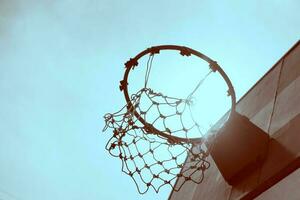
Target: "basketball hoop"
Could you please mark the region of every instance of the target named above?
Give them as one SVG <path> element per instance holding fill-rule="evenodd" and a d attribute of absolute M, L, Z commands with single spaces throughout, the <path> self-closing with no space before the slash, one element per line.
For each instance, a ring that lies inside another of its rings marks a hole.
<path fill-rule="evenodd" d="M 126 102 L 125 106 L 117 112 L 113 113 L 109 113 L 104 116 L 105 124 L 103 131 L 110 127 L 113 134 L 105 147 L 111 155 L 119 158 L 122 162 L 122 171 L 132 177 L 138 189 L 139 193 L 144 194 L 151 186 L 157 193 L 163 185 L 170 185 L 174 191 L 179 191 L 185 182 L 191 181 L 195 183 L 202 183 L 204 176 L 204 172 L 209 168 L 210 164 L 207 160 L 210 151 L 205 147 L 203 134 L 200 129 L 200 125 L 194 118 L 191 112 L 191 107 L 193 94 L 197 91 L 201 84 L 213 73 L 219 73 L 226 83 L 228 87 L 228 94 L 231 98 L 231 111 L 229 117 L 234 113 L 236 100 L 234 89 L 228 77 L 219 65 L 213 60 L 201 53 L 192 49 L 186 47 L 173 45 L 163 45 L 149 48 L 143 51 L 136 56 L 125 63 L 125 71 L 123 79 L 120 83 L 120 89 L 124 94 Z M 209 72 L 198 83 L 190 94 L 185 98 L 171 97 L 154 90 L 147 86 L 154 56 L 162 51 L 178 51 L 181 56 L 194 56 L 207 62 L 209 67 Z M 146 71 L 144 87 L 134 94 L 128 94 L 128 77 L 130 73 L 135 67 L 139 66 L 139 60 L 149 54 Z M 180 127 L 176 130 L 166 124 L 166 120 L 171 117 L 176 118 Z M 168 115 L 162 112 L 162 107 L 167 107 Z M 147 120 L 150 115 L 156 115 L 151 122 Z M 192 137 L 191 132 L 198 133 L 199 137 Z M 187 117 L 190 119 L 188 125 L 183 119 Z M 176 178 L 178 180 L 175 187 Z M 159 121 L 160 126 L 156 125 Z M 189 159 L 185 160 L 188 155 Z"/>

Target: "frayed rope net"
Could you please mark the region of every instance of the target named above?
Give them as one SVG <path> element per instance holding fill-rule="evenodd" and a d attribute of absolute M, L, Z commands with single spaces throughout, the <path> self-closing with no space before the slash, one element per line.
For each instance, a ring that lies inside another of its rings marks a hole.
<path fill-rule="evenodd" d="M 199 137 L 203 135 L 201 132 L 200 127 L 194 119 L 191 112 L 192 99 L 190 94 L 187 99 L 182 99 L 169 97 L 157 92 L 145 87 L 130 97 L 131 103 L 126 105 L 116 113 L 109 113 L 104 116 L 105 120 L 104 132 L 108 127 L 114 133 L 107 143 L 106 148 L 111 155 L 119 158 L 122 162 L 122 171 L 131 177 L 134 181 L 138 189 L 139 193 L 143 194 L 148 191 L 151 186 L 157 193 L 161 187 L 167 185 L 171 186 L 173 190 L 177 191 L 181 189 L 185 182 L 190 181 L 197 183 L 202 183 L 204 176 L 204 171 L 209 168 L 210 164 L 206 159 L 208 154 L 205 150 L 203 141 L 199 140 L 196 142 L 192 139 L 195 135 Z M 137 112 L 147 123 L 146 125 L 140 122 L 135 112 Z M 158 134 L 152 127 L 164 134 L 165 135 Z M 177 123 L 167 123 L 171 121 Z"/>

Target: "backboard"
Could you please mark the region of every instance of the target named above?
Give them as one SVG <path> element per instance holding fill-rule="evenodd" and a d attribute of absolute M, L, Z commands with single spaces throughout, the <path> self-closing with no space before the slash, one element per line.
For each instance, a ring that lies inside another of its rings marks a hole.
<path fill-rule="evenodd" d="M 238 101 L 236 108 L 237 112 L 246 117 L 254 124 L 269 135 L 270 139 L 268 145 L 266 159 L 249 174 L 232 184 L 228 184 L 221 174 L 216 164 L 211 157 L 209 159 L 212 165 L 205 178 L 202 184 L 198 185 L 188 181 L 179 192 L 172 191 L 169 197 L 170 200 L 177 200 L 181 199 L 190 200 L 207 199 L 211 200 L 225 199 L 229 200 L 242 199 L 255 199 L 262 200 L 275 199 L 299 199 L 300 195 L 299 189 L 300 183 L 300 119 L 300 40 Z"/>

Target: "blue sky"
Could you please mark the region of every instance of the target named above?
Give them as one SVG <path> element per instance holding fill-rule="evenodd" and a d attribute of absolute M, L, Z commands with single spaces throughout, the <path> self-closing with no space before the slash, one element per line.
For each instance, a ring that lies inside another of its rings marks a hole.
<path fill-rule="evenodd" d="M 275 1 L 151 1 L 141 0 L 137 1 L 79 0 L 42 1 L 0 0 L 0 152 L 0 199 L 26 200 L 81 199 L 99 200 L 144 199 L 166 199 L 171 189 L 167 188 L 157 195 L 152 191 L 143 196 L 139 195 L 131 179 L 121 172 L 119 160 L 111 157 L 104 149 L 109 133 L 101 134 L 104 123 L 102 117 L 105 113 L 117 110 L 123 103 L 123 97 L 119 90 L 118 86 L 123 74 L 123 63 L 140 51 L 150 46 L 162 44 L 175 44 L 188 46 L 202 52 L 218 61 L 231 79 L 239 99 L 299 38 L 300 30 L 299 0 Z"/>

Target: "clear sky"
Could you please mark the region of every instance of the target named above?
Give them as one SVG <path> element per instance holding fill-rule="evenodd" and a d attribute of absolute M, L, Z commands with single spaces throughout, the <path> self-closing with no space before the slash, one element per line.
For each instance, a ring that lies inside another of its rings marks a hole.
<path fill-rule="evenodd" d="M 202 52 L 218 61 L 231 79 L 239 99 L 300 37 L 300 0 L 240 1 L 199 0 L 193 1 L 99 0 L 26 0 L 0 0 L 0 182 L 0 199 L 11 200 L 64 200 L 69 199 L 110 200 L 167 199 L 171 189 L 167 188 L 157 195 L 151 191 L 143 196 L 138 194 L 134 184 L 128 176 L 121 173 L 119 160 L 111 157 L 104 149 L 109 133 L 101 134 L 104 125 L 102 116 L 107 112 L 116 111 L 123 103 L 123 97 L 117 86 L 123 75 L 123 63 L 140 51 L 150 46 L 162 44 L 175 44 L 188 46 Z"/>

